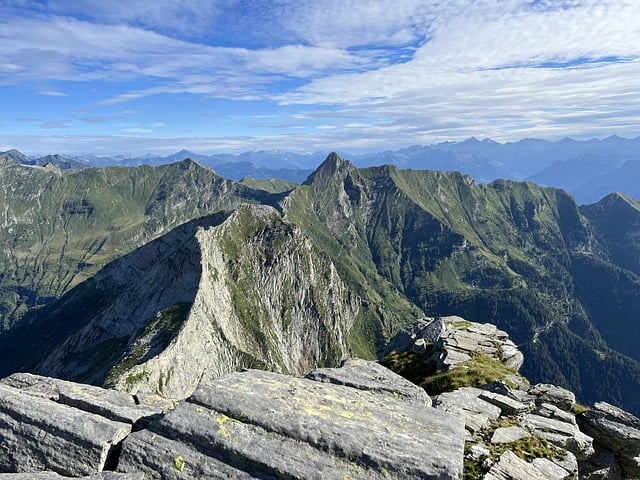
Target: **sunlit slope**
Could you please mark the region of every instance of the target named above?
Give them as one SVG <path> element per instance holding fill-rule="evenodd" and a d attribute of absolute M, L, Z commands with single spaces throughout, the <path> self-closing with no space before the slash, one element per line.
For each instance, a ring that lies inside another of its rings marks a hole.
<path fill-rule="evenodd" d="M 609 389 L 610 400 L 639 408 L 632 392 L 640 385 L 640 352 L 625 352 L 636 360 L 612 352 L 593 322 L 596 309 L 579 294 L 590 279 L 581 274 L 579 269 L 585 258 L 598 260 L 606 273 L 621 269 L 610 261 L 606 245 L 600 241 L 598 229 L 582 216 L 573 198 L 562 190 L 542 187 L 529 183 L 500 181 L 478 186 L 468 177 L 452 172 L 398 170 L 388 166 L 357 170 L 348 162 L 333 155 L 307 181 L 284 201 L 285 211 L 291 219 L 309 232 L 332 257 L 347 279 L 367 298 L 379 303 L 386 321 L 379 325 L 367 324 L 364 333 L 388 334 L 413 313 L 411 303 L 429 315 L 460 315 L 475 321 L 490 321 L 507 330 L 524 351 L 527 361 L 523 370 L 534 380 L 544 380 L 568 385 L 585 398 L 595 398 L 594 392 Z M 606 291 L 605 310 L 620 302 L 628 302 L 623 291 Z M 620 373 L 630 380 L 622 386 L 617 385 Z M 609 370 L 616 370 L 616 375 L 604 377 Z M 640 294 L 640 286 L 633 284 L 635 294 Z"/>
<path fill-rule="evenodd" d="M 184 222 L 224 208 L 230 208 L 244 201 L 261 201 L 269 195 L 222 178 L 212 171 L 189 160 L 155 168 L 144 166 L 135 168 L 113 167 L 101 169 L 93 168 L 74 171 L 19 165 L 6 157 L 0 160 L 0 246 L 0 305 L 1 329 L 7 328 L 23 315 L 28 307 L 45 303 L 91 276 L 108 262 L 133 250 Z"/>

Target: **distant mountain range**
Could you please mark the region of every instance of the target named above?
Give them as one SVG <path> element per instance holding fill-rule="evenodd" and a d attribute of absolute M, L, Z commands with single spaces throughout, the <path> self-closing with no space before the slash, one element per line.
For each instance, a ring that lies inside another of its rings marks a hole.
<path fill-rule="evenodd" d="M 447 142 L 424 146 L 413 146 L 399 150 L 362 154 L 340 153 L 360 168 L 387 164 L 406 169 L 457 171 L 472 176 L 478 183 L 487 183 L 497 179 L 505 179 L 534 182 L 540 185 L 561 188 L 574 195 L 579 204 L 595 203 L 608 194 L 616 192 L 640 199 L 640 182 L 635 181 L 640 171 L 640 137 L 633 139 L 612 136 L 601 140 L 578 141 L 567 138 L 557 141 L 527 139 L 502 144 L 489 139 L 480 140 L 473 138 L 459 142 Z M 35 165 L 53 164 L 61 168 L 73 168 L 114 166 L 164 165 L 189 158 L 211 168 L 224 177 L 235 180 L 247 177 L 257 179 L 278 178 L 300 183 L 322 162 L 328 152 L 305 154 L 280 151 L 256 151 L 237 154 L 223 154 L 205 155 L 183 150 L 167 156 L 127 156 L 99 157 L 94 155 L 72 156 L 51 155 L 38 158 L 30 158 L 15 150 L 3 153 L 19 163 Z"/>
<path fill-rule="evenodd" d="M 0 376 L 17 371 L 33 371 L 128 389 L 143 388 L 165 393 L 196 384 L 200 375 L 253 366 L 295 373 L 315 364 L 334 364 L 346 351 L 364 358 L 379 358 L 389 336 L 423 316 L 459 315 L 475 322 L 491 322 L 507 332 L 525 355 L 523 371 L 531 381 L 569 386 L 583 401 L 605 400 L 640 414 L 640 331 L 638 323 L 640 308 L 640 203 L 623 194 L 610 194 L 596 204 L 581 207 L 563 190 L 503 179 L 480 185 L 469 176 L 453 172 L 401 169 L 391 165 L 361 169 L 333 153 L 299 186 L 271 184 L 272 190 L 226 179 L 190 159 L 163 166 L 89 168 L 74 170 L 22 165 L 0 156 L 0 208 L 4 228 L 0 230 Z"/>

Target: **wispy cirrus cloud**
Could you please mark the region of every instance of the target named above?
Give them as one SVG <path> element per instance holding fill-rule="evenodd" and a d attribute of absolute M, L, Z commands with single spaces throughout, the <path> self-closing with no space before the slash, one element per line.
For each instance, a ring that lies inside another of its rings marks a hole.
<path fill-rule="evenodd" d="M 481 0 L 477 2 L 428 0 L 320 0 L 313 2 L 251 0 L 210 2 L 157 0 L 135 2 L 86 0 L 46 2 L 0 2 L 0 85 L 53 94 L 51 100 L 69 100 L 69 111 L 88 107 L 97 111 L 65 126 L 118 125 L 117 104 L 132 104 L 142 126 L 121 127 L 148 129 L 154 118 L 164 118 L 155 101 L 161 99 L 164 109 L 185 113 L 162 129 L 176 139 L 180 128 L 203 134 L 203 125 L 184 125 L 197 115 L 187 115 L 185 97 L 202 98 L 202 104 L 220 99 L 221 118 L 231 119 L 242 135 L 228 136 L 229 122 L 211 121 L 211 132 L 223 132 L 224 138 L 254 138 L 263 142 L 282 141 L 290 145 L 370 145 L 428 142 L 475 135 L 507 140 L 528 136 L 636 134 L 640 125 L 640 94 L 636 79 L 640 73 L 640 3 L 633 0 Z M 255 113 L 269 113 L 274 118 L 267 123 L 255 121 Z M 80 101 L 74 92 L 77 85 L 87 85 Z"/>

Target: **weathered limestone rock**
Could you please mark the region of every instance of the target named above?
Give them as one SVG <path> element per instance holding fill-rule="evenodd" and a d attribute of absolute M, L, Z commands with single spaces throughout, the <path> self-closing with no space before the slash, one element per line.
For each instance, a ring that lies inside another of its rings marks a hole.
<path fill-rule="evenodd" d="M 443 412 L 410 403 L 401 398 L 339 385 L 251 370 L 246 372 L 229 374 L 197 389 L 190 399 L 142 431 L 132 433 L 123 443 L 118 471 L 145 471 L 152 479 L 207 478 L 346 478 L 460 478 L 462 474 L 462 458 L 464 443 L 464 430 L 462 420 Z"/>
<path fill-rule="evenodd" d="M 614 454 L 610 451 L 601 447 L 596 444 L 595 453 L 584 461 L 580 462 L 580 476 L 581 480 L 623 480 L 622 471 L 619 463 Z"/>
<path fill-rule="evenodd" d="M 531 461 L 531 464 L 535 467 L 544 475 L 546 479 L 551 480 L 564 480 L 569 478 L 573 478 L 572 474 L 552 461 L 548 459 L 544 458 L 536 458 Z"/>
<path fill-rule="evenodd" d="M 524 359 L 523 355 L 509 338 L 507 333 L 488 323 L 482 324 L 467 321 L 459 317 L 442 317 L 447 329 L 441 336 L 436 347 L 444 353 L 440 358 L 438 368 L 444 371 L 469 360 L 472 354 L 485 354 L 501 360 L 507 365 L 517 370 L 521 367 Z"/>
<path fill-rule="evenodd" d="M 480 399 L 497 406 L 506 414 L 510 415 L 514 415 L 526 412 L 529 410 L 529 406 L 518 401 L 510 398 L 504 395 L 486 391 L 483 391 L 479 397 Z"/>
<path fill-rule="evenodd" d="M 479 398 L 484 393 L 483 390 L 471 387 L 465 387 L 451 392 L 447 392 L 434 397 L 433 404 L 435 408 L 463 417 L 465 421 L 465 426 L 470 435 L 478 432 L 484 427 L 488 425 L 489 421 L 497 419 L 501 413 L 501 409 Z"/>
<path fill-rule="evenodd" d="M 21 390 L 7 385 L 0 385 L 0 472 L 37 472 L 48 470 L 71 476 L 83 476 L 102 471 L 113 459 L 118 443 L 131 432 L 131 424 L 111 420 L 67 405 L 58 404 L 51 400 L 32 395 Z"/>
<path fill-rule="evenodd" d="M 340 368 L 321 368 L 310 371 L 305 377 L 311 380 L 347 386 L 361 390 L 367 390 L 371 392 L 398 397 L 418 405 L 426 405 L 431 406 L 431 400 L 423 388 L 419 387 L 377 363 L 354 358 L 343 362 Z"/>
<path fill-rule="evenodd" d="M 445 332 L 445 325 L 443 319 L 439 317 L 432 318 L 427 317 L 399 331 L 390 341 L 386 349 L 386 354 L 393 352 L 399 353 L 414 349 L 418 343 L 423 349 L 426 344 L 435 344 Z M 423 352 L 415 352 L 418 353 L 425 353 Z"/>
<path fill-rule="evenodd" d="M 0 474 L 0 480 L 63 480 L 70 478 L 53 472 L 39 472 L 37 473 L 10 473 Z M 111 472 L 104 472 L 84 477 L 74 477 L 74 480 L 145 480 L 145 475 L 142 473 L 134 473 L 130 474 Z"/>
<path fill-rule="evenodd" d="M 503 360 L 507 366 L 511 367 L 515 370 L 519 370 L 522 366 L 524 362 L 524 355 L 511 340 L 506 340 L 502 346 L 502 354 Z"/>
<path fill-rule="evenodd" d="M 571 392 L 563 388 L 549 384 L 536 384 L 529 389 L 528 393 L 535 396 L 537 403 L 550 403 L 570 413 L 575 405 L 575 395 Z"/>
<path fill-rule="evenodd" d="M 574 414 L 565 411 L 553 405 L 546 403 L 542 403 L 536 411 L 538 415 L 557 420 L 566 422 L 571 424 L 576 425 L 576 419 Z"/>
<path fill-rule="evenodd" d="M 139 405 L 133 395 L 111 389 L 106 389 L 95 386 L 76 383 L 58 379 L 25 373 L 16 373 L 4 379 L 0 380 L 0 384 L 7 385 L 18 389 L 27 394 L 49 399 L 55 402 L 77 408 L 86 412 L 95 414 L 114 421 L 127 423 L 133 425 L 141 419 L 155 415 L 173 406 L 172 402 L 168 402 L 155 395 L 146 397 L 146 405 Z"/>
<path fill-rule="evenodd" d="M 520 427 L 516 426 L 509 427 L 505 427 L 497 428 L 494 432 L 491 439 L 491 444 L 504 443 L 511 443 L 531 436 L 527 431 Z"/>
<path fill-rule="evenodd" d="M 549 418 L 534 414 L 527 414 L 521 423 L 521 425 L 525 426 L 532 431 L 534 435 L 544 439 L 557 446 L 565 449 L 573 453 L 579 458 L 586 458 L 594 452 L 592 444 L 593 439 L 589 436 L 580 431 L 576 425 L 562 421 Z"/>
<path fill-rule="evenodd" d="M 613 452 L 619 461 L 624 478 L 640 478 L 640 419 L 629 413 L 604 402 L 597 402 L 592 409 L 580 416 L 580 424 L 582 429 L 594 438 L 599 445 Z"/>
<path fill-rule="evenodd" d="M 500 456 L 499 460 L 483 478 L 486 480 L 548 480 L 548 477 L 536 467 L 518 457 L 512 452 L 508 450 Z"/>

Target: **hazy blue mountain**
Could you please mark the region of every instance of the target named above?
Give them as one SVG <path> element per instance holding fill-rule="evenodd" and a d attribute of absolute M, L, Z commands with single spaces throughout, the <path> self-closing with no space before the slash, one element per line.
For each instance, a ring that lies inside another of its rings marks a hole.
<path fill-rule="evenodd" d="M 526 180 L 545 186 L 555 186 L 566 190 L 573 193 L 578 188 L 592 179 L 597 177 L 614 171 L 624 163 L 625 159 L 591 155 L 593 154 L 587 154 L 567 160 L 563 160 L 556 162 L 539 172 L 527 178 Z M 577 198 L 578 201 L 582 203 L 584 199 Z"/>
<path fill-rule="evenodd" d="M 246 161 L 239 162 L 219 164 L 213 167 L 216 172 L 224 177 L 234 180 L 239 181 L 243 178 L 250 177 L 257 179 L 262 179 L 277 178 L 287 180 L 298 183 L 302 183 L 312 172 L 312 169 L 285 168 L 273 168 L 261 167 L 254 163 Z"/>
<path fill-rule="evenodd" d="M 446 142 L 430 145 L 416 145 L 396 150 L 354 154 L 343 152 L 343 157 L 348 158 L 359 168 L 383 165 L 392 165 L 405 169 L 455 171 L 472 176 L 477 182 L 488 183 L 497 179 L 526 180 L 544 185 L 562 188 L 575 195 L 580 204 L 594 203 L 607 194 L 618 191 L 637 198 L 638 193 L 629 183 L 629 170 L 621 169 L 624 162 L 640 160 L 640 137 L 631 139 L 612 136 L 602 140 L 596 139 L 581 141 L 566 138 L 556 141 L 525 139 L 514 142 L 501 143 L 488 139 L 480 140 L 474 137 L 463 141 Z M 153 155 L 100 157 L 93 155 L 68 157 L 81 163 L 96 166 L 118 165 L 122 166 L 161 165 L 190 158 L 212 168 L 225 177 L 236 180 L 249 176 L 256 178 L 279 178 L 299 183 L 324 160 L 328 152 L 317 152 L 305 154 L 282 151 L 250 151 L 238 154 L 201 154 L 183 149 L 173 154 L 162 156 Z M 13 150 L 19 163 L 36 164 L 33 160 Z"/>
<path fill-rule="evenodd" d="M 583 183 L 572 191 L 576 198 L 581 203 L 593 203 L 597 201 L 610 193 L 619 192 L 636 199 L 640 199 L 640 153 L 635 160 L 630 160 L 625 162 L 618 168 L 611 172 L 595 176 Z"/>

